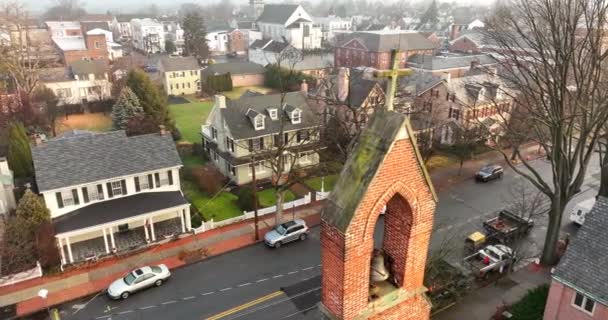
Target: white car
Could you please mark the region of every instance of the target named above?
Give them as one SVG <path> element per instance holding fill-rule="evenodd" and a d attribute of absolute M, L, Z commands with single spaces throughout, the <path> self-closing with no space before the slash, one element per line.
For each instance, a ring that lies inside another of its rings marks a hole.
<path fill-rule="evenodd" d="M 125 299 L 135 292 L 151 286 L 160 286 L 169 278 L 171 274 L 167 266 L 163 264 L 156 266 L 148 266 L 136 269 L 126 275 L 126 276 L 115 281 L 108 287 L 107 292 L 109 297 L 113 299 Z"/>
<path fill-rule="evenodd" d="M 584 224 L 585 219 L 586 215 L 593 207 L 595 203 L 595 198 L 590 198 L 577 203 L 570 213 L 570 220 L 580 226 Z"/>

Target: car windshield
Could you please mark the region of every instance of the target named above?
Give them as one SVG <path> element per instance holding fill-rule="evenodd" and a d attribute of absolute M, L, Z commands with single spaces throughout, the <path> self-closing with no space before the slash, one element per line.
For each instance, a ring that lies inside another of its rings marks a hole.
<path fill-rule="evenodd" d="M 279 234 L 283 235 L 285 234 L 287 230 L 283 225 L 280 225 L 275 228 L 275 229 Z"/>
<path fill-rule="evenodd" d="M 495 167 L 489 166 L 485 166 L 487 167 L 483 167 L 480 171 L 480 172 L 488 174 L 492 173 L 492 172 L 494 168 Z"/>
<path fill-rule="evenodd" d="M 132 274 L 134 273 L 129 273 L 128 275 L 123 278 L 123 280 L 127 285 L 131 285 L 134 281 L 137 278 Z"/>
<path fill-rule="evenodd" d="M 151 266 L 152 273 L 153 272 L 157 274 L 161 273 L 162 269 L 158 266 Z"/>

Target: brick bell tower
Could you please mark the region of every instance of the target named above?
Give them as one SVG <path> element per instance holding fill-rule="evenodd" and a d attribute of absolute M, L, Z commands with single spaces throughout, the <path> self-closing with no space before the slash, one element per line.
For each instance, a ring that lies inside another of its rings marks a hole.
<path fill-rule="evenodd" d="M 324 319 L 354 320 L 363 319 L 425 320 L 430 318 L 430 303 L 424 294 L 426 289 L 423 285 L 424 273 L 436 202 L 436 196 L 428 175 L 423 165 L 407 117 L 401 113 L 379 109 L 369 122 L 368 127 L 361 135 L 322 214 L 321 236 L 322 256 L 322 301 L 319 307 Z M 384 236 L 381 250 L 374 250 L 374 230 L 385 205 L 384 222 Z M 388 274 L 379 280 L 374 274 Z"/>

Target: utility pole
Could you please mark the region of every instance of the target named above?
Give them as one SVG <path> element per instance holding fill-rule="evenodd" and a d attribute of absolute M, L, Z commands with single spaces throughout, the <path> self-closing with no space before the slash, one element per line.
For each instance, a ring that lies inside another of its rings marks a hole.
<path fill-rule="evenodd" d="M 258 207 L 257 188 L 256 173 L 255 166 L 255 162 L 253 156 L 252 158 L 251 166 L 252 174 L 252 184 L 253 190 L 254 212 L 254 222 L 255 236 L 255 240 L 257 241 L 259 240 L 258 221 Z"/>

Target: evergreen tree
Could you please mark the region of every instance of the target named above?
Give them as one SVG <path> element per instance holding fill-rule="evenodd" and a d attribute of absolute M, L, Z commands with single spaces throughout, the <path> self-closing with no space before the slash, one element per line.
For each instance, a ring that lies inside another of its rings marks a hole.
<path fill-rule="evenodd" d="M 436 0 L 433 0 L 429 7 L 425 12 L 421 18 L 419 28 L 423 27 L 427 23 L 433 26 L 435 26 L 439 21 L 438 14 L 439 16 Z"/>
<path fill-rule="evenodd" d="M 204 20 L 199 11 L 195 11 L 191 12 L 187 12 L 182 20 L 181 25 L 184 31 L 184 56 L 194 56 L 199 59 L 207 59 L 209 56 L 209 49 L 206 37 L 206 27 L 204 23 Z"/>
<path fill-rule="evenodd" d="M 166 98 L 158 86 L 153 83 L 146 73 L 141 70 L 136 69 L 128 72 L 126 84 L 132 90 L 139 100 L 140 104 L 148 118 L 154 121 L 156 125 L 164 124 L 169 129 L 173 129 L 173 123 L 168 110 Z"/>
<path fill-rule="evenodd" d="M 9 125 L 8 163 L 15 177 L 21 178 L 33 176 L 33 164 L 29 140 L 24 127 L 21 123 L 14 122 Z"/>
<path fill-rule="evenodd" d="M 24 194 L 22 198 L 20 199 L 16 209 L 16 216 L 20 218 L 29 223 L 33 230 L 37 229 L 43 222 L 50 220 L 50 210 L 46 207 L 42 197 L 35 194 L 29 189 L 27 189 Z"/>
<path fill-rule="evenodd" d="M 177 49 L 174 42 L 172 40 L 168 39 L 166 39 L 165 42 L 165 50 L 168 54 L 172 54 L 177 51 Z"/>
<path fill-rule="evenodd" d="M 113 128 L 117 130 L 123 130 L 127 128 L 127 122 L 135 116 L 143 113 L 143 109 L 138 98 L 132 90 L 127 86 L 122 89 L 119 97 L 114 105 L 112 109 L 112 116 Z"/>

